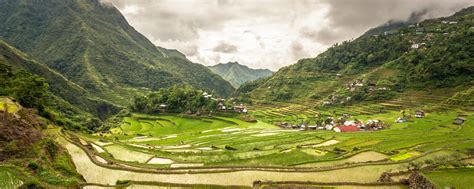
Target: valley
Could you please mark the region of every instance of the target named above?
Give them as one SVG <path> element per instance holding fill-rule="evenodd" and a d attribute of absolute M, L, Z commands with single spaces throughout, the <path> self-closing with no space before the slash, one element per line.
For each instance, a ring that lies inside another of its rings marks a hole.
<path fill-rule="evenodd" d="M 305 131 L 282 129 L 264 122 L 250 123 L 227 117 L 197 118 L 175 115 L 152 116 L 146 115 L 136 115 L 125 117 L 122 126 L 101 137 L 97 134 L 88 135 L 71 133 L 65 135 L 76 139 L 75 145 L 93 144 L 93 148 L 83 151 L 70 143 L 66 145 L 71 152 L 74 148 L 73 159 L 79 151 L 81 159 L 74 162 L 91 164 L 91 158 L 96 158 L 96 164 L 103 169 L 100 173 L 117 169 L 128 172 L 108 181 L 96 180 L 94 176 L 89 177 L 94 183 L 113 184 L 118 180 L 147 181 L 158 180 L 164 183 L 184 184 L 229 185 L 251 186 L 256 180 L 277 182 L 292 181 L 309 181 L 329 184 L 342 182 L 367 183 L 376 183 L 382 173 L 387 171 L 392 172 L 406 171 L 412 163 L 424 166 L 439 163 L 465 161 L 469 157 L 464 154 L 467 147 L 473 145 L 474 128 L 470 127 L 472 123 L 466 122 L 464 126 L 452 125 L 452 120 L 457 116 L 456 112 L 450 111 L 432 112 L 424 118 L 417 119 L 408 123 L 394 123 L 388 130 L 351 133 L 336 133 L 332 131 Z M 386 113 L 361 116 L 355 118 L 376 117 L 393 122 L 399 111 L 390 111 Z M 346 179 L 335 179 L 333 175 L 354 175 Z M 191 174 L 181 182 L 174 175 Z M 408 178 L 409 171 L 396 178 Z M 371 174 L 353 174 L 360 171 L 366 171 Z M 474 116 L 470 115 L 467 119 L 472 120 Z M 91 155 L 85 157 L 85 151 Z M 153 159 L 159 159 L 153 164 Z M 87 172 L 82 175 L 92 175 Z"/>
<path fill-rule="evenodd" d="M 440 188 L 472 189 L 474 179 L 474 7 L 470 5 L 443 17 L 428 16 L 412 20 L 416 12 L 412 12 L 408 20 L 393 20 L 368 30 L 358 37 L 324 46 L 320 34 L 302 26 L 301 31 L 286 31 L 283 38 L 265 45 L 265 41 L 279 36 L 274 24 L 263 23 L 267 35 L 260 35 L 237 25 L 239 30 L 229 30 L 217 36 L 202 32 L 234 24 L 207 24 L 233 18 L 226 12 L 201 12 L 207 16 L 189 16 L 199 11 L 188 12 L 187 20 L 173 14 L 168 7 L 127 7 L 127 2 L 96 0 L 40 1 L 26 0 L 18 1 L 0 0 L 0 67 L 0 189 L 21 188 L 271 188 Z M 149 8 L 162 12 L 158 15 L 145 15 L 168 25 L 164 30 L 144 21 L 148 25 L 135 28 L 127 22 L 136 23 L 141 13 Z M 325 50 L 313 56 L 307 48 L 310 42 Z M 192 22 L 192 26 L 174 28 L 173 24 Z M 226 8 L 225 1 L 205 6 Z M 162 44 L 178 47 L 183 51 L 165 48 Z M 295 59 L 294 63 L 280 63 L 284 59 Z M 262 53 L 261 57 L 254 57 L 255 51 Z M 251 69 L 270 65 L 269 69 Z M 161 32 L 150 32 L 150 27 Z M 245 36 L 245 40 L 239 40 L 239 35 Z M 183 41 L 172 38 L 184 37 Z"/>

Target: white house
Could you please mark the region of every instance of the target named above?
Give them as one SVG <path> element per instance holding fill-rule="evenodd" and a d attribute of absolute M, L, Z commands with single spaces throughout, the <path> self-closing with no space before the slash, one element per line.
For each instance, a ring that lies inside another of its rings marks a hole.
<path fill-rule="evenodd" d="M 328 130 L 332 130 L 334 128 L 333 125 L 329 124 L 325 126 L 325 129 Z"/>

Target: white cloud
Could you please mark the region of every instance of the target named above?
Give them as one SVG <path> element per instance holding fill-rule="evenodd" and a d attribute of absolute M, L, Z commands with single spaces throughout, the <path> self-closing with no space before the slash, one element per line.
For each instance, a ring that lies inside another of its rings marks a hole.
<path fill-rule="evenodd" d="M 357 37 L 368 29 L 393 19 L 398 20 L 408 19 L 411 13 L 424 10 L 428 10 L 424 17 L 446 16 L 461 8 L 473 3 L 473 0 L 460 0 L 455 2 L 446 0 L 362 0 L 358 1 L 348 0 L 205 0 L 102 0 L 108 2 L 112 2 L 125 16 L 131 25 L 157 45 L 167 48 L 176 48 L 185 54 L 190 60 L 207 65 L 211 65 L 223 62 L 236 61 L 254 68 L 268 68 L 275 70 L 287 65 L 295 63 L 299 59 L 306 57 L 313 57 L 334 43 Z M 228 45 L 222 50 L 218 50 L 217 45 Z"/>

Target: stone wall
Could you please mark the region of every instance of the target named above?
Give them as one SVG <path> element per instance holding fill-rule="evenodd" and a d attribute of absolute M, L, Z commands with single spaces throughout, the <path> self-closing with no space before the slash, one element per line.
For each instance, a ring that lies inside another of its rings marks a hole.
<path fill-rule="evenodd" d="M 408 180 L 409 184 L 409 187 L 413 189 L 436 189 L 435 185 L 428 180 L 428 179 L 418 172 L 413 172 L 410 176 Z"/>

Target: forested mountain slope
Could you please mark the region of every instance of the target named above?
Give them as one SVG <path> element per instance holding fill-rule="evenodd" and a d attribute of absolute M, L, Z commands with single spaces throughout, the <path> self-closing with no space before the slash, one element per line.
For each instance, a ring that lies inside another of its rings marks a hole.
<path fill-rule="evenodd" d="M 342 104 L 367 100 L 387 99 L 401 94 L 407 89 L 420 90 L 428 90 L 436 88 L 452 88 L 460 93 L 454 102 L 465 104 L 472 103 L 472 99 L 461 99 L 460 96 L 472 96 L 472 90 L 474 75 L 474 6 L 462 10 L 450 17 L 426 20 L 415 25 L 408 25 L 384 35 L 364 35 L 352 41 L 348 41 L 334 45 L 316 57 L 300 60 L 295 64 L 281 69 L 269 78 L 255 81 L 240 87 L 236 94 L 245 97 L 258 101 L 300 101 L 306 99 L 313 99 L 325 104 Z"/>
<path fill-rule="evenodd" d="M 258 79 L 267 77 L 272 76 L 273 72 L 267 69 L 252 69 L 244 65 L 242 65 L 236 62 L 231 62 L 227 63 L 222 63 L 212 66 L 207 67 L 212 71 L 231 83 L 235 88 L 237 88 L 244 83 L 248 81 L 253 81 Z"/>
<path fill-rule="evenodd" d="M 29 72 L 34 73 L 44 78 L 48 84 L 48 87 L 52 94 L 51 98 L 55 98 L 55 100 L 50 102 L 55 104 L 56 109 L 72 116 L 77 116 L 81 113 L 89 113 L 97 117 L 104 117 L 118 112 L 119 107 L 111 103 L 96 97 L 91 94 L 86 90 L 78 85 L 70 81 L 60 74 L 41 63 L 33 59 L 24 53 L 12 47 L 6 43 L 0 40 L 0 64 L 5 64 L 10 66 L 17 70 L 25 70 Z"/>
<path fill-rule="evenodd" d="M 47 0 L 43 1 L 25 0 L 20 1 L 0 0 L 0 39 L 28 54 L 83 88 L 103 98 L 123 105 L 133 94 L 170 86 L 174 84 L 188 84 L 204 90 L 213 90 L 220 95 L 229 95 L 234 89 L 229 83 L 210 71 L 204 66 L 191 62 L 174 51 L 154 46 L 151 42 L 129 25 L 120 12 L 110 5 L 103 5 L 97 0 L 73 0 L 65 1 Z"/>

